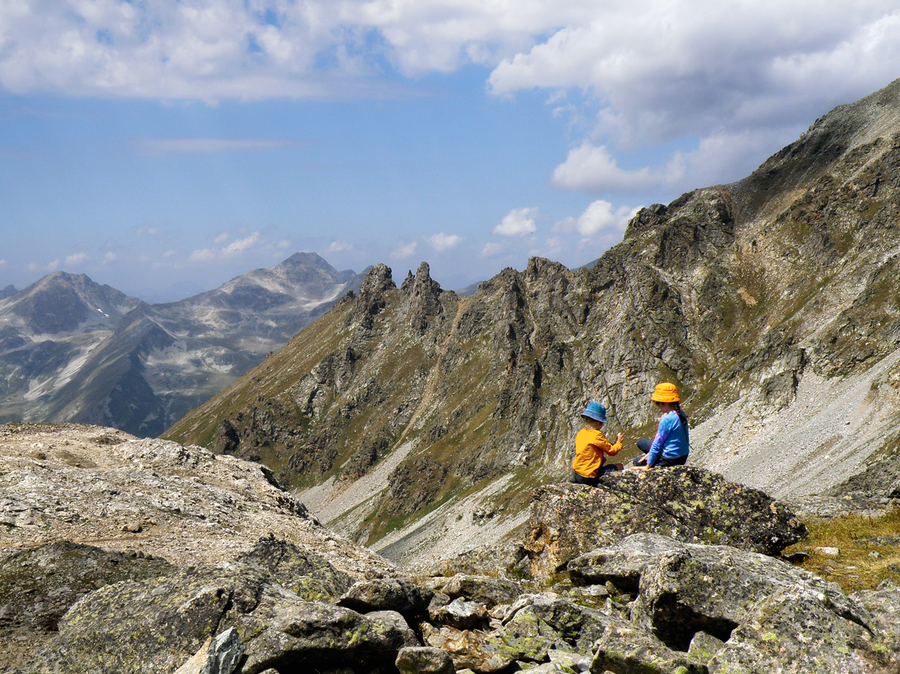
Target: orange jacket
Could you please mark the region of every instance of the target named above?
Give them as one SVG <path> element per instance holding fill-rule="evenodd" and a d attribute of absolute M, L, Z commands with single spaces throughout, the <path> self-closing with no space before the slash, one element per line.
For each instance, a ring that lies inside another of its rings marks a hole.
<path fill-rule="evenodd" d="M 605 460 L 605 455 L 614 456 L 623 448 L 621 443 L 610 444 L 601 431 L 583 427 L 576 435 L 575 444 L 575 456 L 572 466 L 574 472 L 583 477 L 590 478 L 595 477 Z"/>

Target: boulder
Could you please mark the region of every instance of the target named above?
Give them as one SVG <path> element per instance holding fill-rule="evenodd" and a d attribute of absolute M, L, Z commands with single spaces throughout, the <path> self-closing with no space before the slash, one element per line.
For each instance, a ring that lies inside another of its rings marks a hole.
<path fill-rule="evenodd" d="M 778 589 L 772 596 L 761 598 L 724 646 L 708 663 L 709 674 L 730 674 L 762 672 L 789 672 L 793 674 L 820 674 L 824 672 L 840 672 L 844 674 L 896 674 L 900 669 L 900 657 L 882 631 L 872 632 L 864 626 L 835 613 L 821 594 L 802 586 Z"/>
<path fill-rule="evenodd" d="M 529 562 L 529 558 L 527 552 L 522 544 L 518 542 L 482 545 L 458 554 L 451 558 L 423 564 L 419 569 L 420 573 L 427 576 L 452 576 L 460 573 L 474 575 L 483 573 L 487 570 L 498 573 L 502 577 L 512 576 L 521 577 L 527 573 Z"/>
<path fill-rule="evenodd" d="M 246 658 L 241 674 L 256 674 L 268 668 L 274 668 L 280 671 L 340 671 L 343 667 L 352 671 L 364 665 L 370 670 L 393 665 L 401 648 L 411 645 L 408 626 L 398 624 L 396 618 L 375 614 L 363 615 L 347 608 L 316 602 L 306 602 L 292 595 L 279 592 L 277 586 L 267 586 L 256 611 L 239 617 L 238 629 L 245 639 Z"/>
<path fill-rule="evenodd" d="M 387 610 L 385 611 L 375 611 L 364 614 L 367 619 L 377 621 L 389 626 L 402 635 L 402 647 L 404 648 L 421 646 L 420 641 L 402 614 L 395 611 Z"/>
<path fill-rule="evenodd" d="M 650 633 L 628 626 L 610 626 L 595 644 L 595 652 L 590 668 L 591 674 L 601 674 L 608 670 L 614 672 L 639 672 L 643 674 L 707 674 L 706 666 L 690 657 L 687 653 L 675 651 L 669 648 Z"/>
<path fill-rule="evenodd" d="M 772 555 L 803 539 L 808 533 L 806 528 L 785 505 L 760 491 L 726 481 L 721 475 L 699 468 L 682 466 L 660 469 L 619 471 L 604 476 L 596 488 L 579 485 L 545 485 L 534 492 L 523 544 L 531 558 L 531 574 L 536 575 L 553 574 L 564 568 L 568 561 L 591 550 L 613 544 L 632 534 L 648 532 L 669 536 L 686 542 L 729 545 L 740 549 Z"/>
<path fill-rule="evenodd" d="M 874 590 L 864 590 L 851 594 L 850 598 L 869 612 L 871 619 L 869 624 L 875 629 L 883 633 L 890 644 L 889 648 L 895 652 L 900 653 L 900 610 L 900 587 L 891 580 L 885 580 Z"/>
<path fill-rule="evenodd" d="M 423 588 L 403 578 L 385 578 L 359 581 L 352 585 L 346 593 L 338 600 L 337 604 L 363 613 L 378 610 L 393 610 L 411 618 L 426 615 L 433 592 L 427 588 Z"/>
<path fill-rule="evenodd" d="M 231 627 L 214 638 L 209 637 L 194 657 L 176 670 L 175 674 L 232 674 L 238 670 L 244 650 L 235 630 Z"/>
<path fill-rule="evenodd" d="M 408 647 L 400 650 L 394 665 L 403 674 L 454 674 L 455 670 L 451 657 L 444 651 L 438 648 L 428 647 Z"/>
<path fill-rule="evenodd" d="M 199 565 L 181 569 L 168 577 L 137 582 L 128 581 L 104 587 L 84 597 L 60 621 L 58 635 L 39 651 L 29 672 L 81 671 L 96 674 L 137 674 L 147 671 L 173 671 L 199 650 L 207 638 L 236 623 L 237 616 L 256 610 L 264 584 L 272 578 L 263 570 L 244 565 L 228 568 Z"/>
<path fill-rule="evenodd" d="M 672 649 L 686 651 L 697 632 L 705 632 L 725 642 L 761 599 L 785 588 L 803 587 L 817 594 L 837 615 L 864 626 L 873 620 L 866 609 L 845 595 L 838 586 L 811 573 L 771 557 L 730 547 L 688 544 L 654 534 L 637 534 L 614 546 L 593 551 L 570 562 L 581 583 L 587 578 L 623 586 L 633 590 L 636 582 L 638 592 L 631 611 L 633 621 L 655 634 Z"/>
<path fill-rule="evenodd" d="M 481 575 L 456 574 L 440 589 L 452 599 L 460 597 L 481 603 L 488 609 L 501 604 L 510 604 L 524 591 L 521 585 L 513 580 Z"/>
<path fill-rule="evenodd" d="M 263 537 L 247 552 L 237 557 L 236 563 L 252 564 L 268 570 L 281 585 L 307 601 L 333 601 L 348 591 L 353 585 L 353 579 L 345 572 L 337 569 L 325 559 L 308 550 L 302 549 L 270 534 Z"/>
<path fill-rule="evenodd" d="M 568 562 L 566 568 L 573 583 L 578 586 L 598 585 L 612 583 L 618 590 L 637 595 L 640 585 L 641 576 L 645 569 L 657 559 L 660 555 L 681 547 L 672 538 L 654 534 L 634 534 L 611 546 L 598 548 L 577 557 Z"/>
<path fill-rule="evenodd" d="M 17 627 L 55 631 L 62 615 L 81 597 L 98 588 L 125 580 L 139 580 L 171 573 L 176 569 L 165 560 L 136 553 L 124 553 L 66 541 L 62 541 L 14 552 L 0 561 L 0 595 L 2 606 L 0 613 L 0 628 Z"/>
<path fill-rule="evenodd" d="M 486 607 L 479 602 L 467 601 L 459 597 L 446 604 L 429 611 L 430 619 L 434 622 L 441 625 L 447 625 L 460 630 L 472 629 L 487 624 L 489 617 Z"/>
<path fill-rule="evenodd" d="M 589 655 L 594 641 L 600 637 L 609 626 L 622 623 L 620 619 L 597 609 L 587 607 L 560 596 L 555 593 L 549 592 L 535 595 L 525 595 L 516 602 L 503 622 L 503 634 L 510 636 L 515 634 L 514 630 L 524 633 L 533 632 L 546 635 L 552 635 L 555 641 L 555 648 Z M 537 626 L 534 630 L 529 625 Z"/>
<path fill-rule="evenodd" d="M 492 674 L 496 672 L 502 672 L 511 666 L 516 660 L 516 653 L 499 640 L 488 636 L 481 632 L 466 630 L 456 630 L 445 626 L 437 633 L 427 638 L 429 645 L 440 648 L 450 656 L 456 670 L 468 669 L 477 674 Z"/>
<path fill-rule="evenodd" d="M 168 576 L 140 581 L 127 581 L 101 588 L 79 600 L 59 622 L 59 633 L 38 652 L 29 666 L 28 672 L 84 671 L 94 674 L 125 674 L 152 671 L 173 671 L 206 648 L 209 657 L 198 656 L 201 665 L 225 660 L 210 649 L 217 643 L 215 637 L 231 628 L 227 652 L 243 651 L 241 674 L 256 674 L 267 669 L 304 668 L 314 664 L 323 671 L 335 671 L 365 663 L 367 667 L 392 667 L 399 649 L 419 643 L 400 613 L 385 611 L 364 615 L 347 608 L 306 600 L 289 588 L 305 577 L 294 573 L 320 574 L 329 567 L 312 561 L 308 567 L 301 552 L 292 546 L 264 539 L 254 553 L 242 556 L 242 561 L 217 565 L 186 566 Z M 257 554 L 266 549 L 282 553 L 262 563 Z M 332 580 L 340 576 L 327 571 Z"/>

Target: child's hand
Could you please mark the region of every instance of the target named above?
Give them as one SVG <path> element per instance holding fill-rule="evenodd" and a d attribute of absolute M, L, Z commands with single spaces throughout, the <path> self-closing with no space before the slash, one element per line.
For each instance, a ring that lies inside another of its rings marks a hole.
<path fill-rule="evenodd" d="M 617 443 L 623 443 L 624 441 L 624 437 L 622 433 L 620 431 L 617 436 Z"/>

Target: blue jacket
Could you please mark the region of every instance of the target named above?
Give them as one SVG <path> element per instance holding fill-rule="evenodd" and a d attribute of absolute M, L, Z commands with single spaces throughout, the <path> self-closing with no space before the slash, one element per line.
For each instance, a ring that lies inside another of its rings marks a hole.
<path fill-rule="evenodd" d="M 677 412 L 671 411 L 662 416 L 659 423 L 658 430 L 647 456 L 646 466 L 654 466 L 660 458 L 671 459 L 686 456 L 689 451 L 688 429 L 681 421 Z"/>

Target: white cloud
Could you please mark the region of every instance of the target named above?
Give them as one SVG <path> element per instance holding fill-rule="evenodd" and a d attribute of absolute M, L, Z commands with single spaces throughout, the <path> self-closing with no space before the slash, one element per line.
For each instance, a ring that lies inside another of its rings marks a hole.
<path fill-rule="evenodd" d="M 505 250 L 505 246 L 501 243 L 495 243 L 487 243 L 483 248 L 481 253 L 483 257 L 491 257 L 496 256 L 502 254 Z"/>
<path fill-rule="evenodd" d="M 493 233 L 505 236 L 522 236 L 534 233 L 536 229 L 535 219 L 539 216 L 539 209 L 535 207 L 529 208 L 519 208 L 511 210 L 493 230 Z"/>
<path fill-rule="evenodd" d="M 566 189 L 626 191 L 691 188 L 725 175 L 737 178 L 769 151 L 775 151 L 826 110 L 874 91 L 894 79 L 900 56 L 900 12 L 895 1 L 777 0 L 640 0 L 620 1 L 570 0 L 307 0 L 301 4 L 276 0 L 209 0 L 205 2 L 100 0 L 92 2 L 0 1 L 0 90 L 14 94 L 47 92 L 65 96 L 200 101 L 385 96 L 417 83 L 415 78 L 433 72 L 450 73 L 472 64 L 492 69 L 487 84 L 493 94 L 512 97 L 519 92 L 544 91 L 552 109 L 572 122 L 578 141 L 553 173 L 552 184 Z M 139 145 L 151 154 L 247 152 L 273 150 L 286 142 L 276 138 L 145 138 Z M 624 162 L 622 151 L 642 151 L 665 142 L 669 150 L 645 161 Z"/>
<path fill-rule="evenodd" d="M 329 246 L 326 251 L 328 253 L 339 252 L 343 252 L 347 251 L 352 250 L 353 246 L 349 243 L 341 240 L 337 240 L 332 242 Z"/>
<path fill-rule="evenodd" d="M 103 260 L 104 264 L 113 262 L 118 259 L 118 255 L 115 253 L 110 251 L 105 254 Z"/>
<path fill-rule="evenodd" d="M 58 270 L 60 266 L 60 261 L 58 258 L 44 265 L 32 262 L 27 265 L 27 270 L 35 272 L 52 272 Z"/>
<path fill-rule="evenodd" d="M 77 265 L 87 260 L 88 256 L 84 253 L 78 253 L 67 256 L 65 259 L 65 266 L 72 266 Z"/>
<path fill-rule="evenodd" d="M 218 258 L 217 252 L 211 249 L 200 249 L 192 251 L 188 257 L 188 263 L 201 262 L 207 262 Z"/>
<path fill-rule="evenodd" d="M 225 246 L 217 248 L 198 249 L 191 252 L 188 258 L 188 263 L 199 262 L 205 262 L 236 257 L 247 252 L 256 247 L 260 240 L 260 236 L 259 232 L 254 232 L 249 236 L 242 239 L 238 239 Z M 219 235 L 215 239 L 215 243 L 222 244 L 230 237 L 227 235 Z"/>
<path fill-rule="evenodd" d="M 455 248 L 463 241 L 463 237 L 456 235 L 448 235 L 443 232 L 440 232 L 428 238 L 428 240 L 435 251 L 441 252 Z"/>
<path fill-rule="evenodd" d="M 391 257 L 394 259 L 405 259 L 411 257 L 416 251 L 418 246 L 417 242 L 412 242 L 408 244 L 400 246 L 391 253 Z"/>
<path fill-rule="evenodd" d="M 155 156 L 167 156 L 181 154 L 218 153 L 233 152 L 264 151 L 287 146 L 293 144 L 285 140 L 253 138 L 221 138 L 200 137 L 196 138 L 146 138 L 139 141 L 140 149 L 147 154 Z"/>
<path fill-rule="evenodd" d="M 222 250 L 222 255 L 225 257 L 233 257 L 242 254 L 256 245 L 260 237 L 259 232 L 255 232 L 248 237 L 234 241 Z"/>
<path fill-rule="evenodd" d="M 603 200 L 598 200 L 591 203 L 579 218 L 569 217 L 554 224 L 554 231 L 561 232 L 577 232 L 583 237 L 592 237 L 602 233 L 607 236 L 612 235 L 622 235 L 628 222 L 638 209 L 626 206 L 615 207 L 610 202 Z M 548 240 L 549 244 L 554 240 Z"/>
<path fill-rule="evenodd" d="M 615 158 L 604 146 L 595 147 L 586 141 L 577 148 L 570 150 L 565 162 L 556 167 L 551 178 L 551 184 L 561 188 L 576 190 L 640 191 L 649 188 L 668 185 L 683 174 L 683 170 L 679 170 L 677 161 L 665 169 L 652 169 L 648 167 L 630 170 L 620 168 Z"/>

